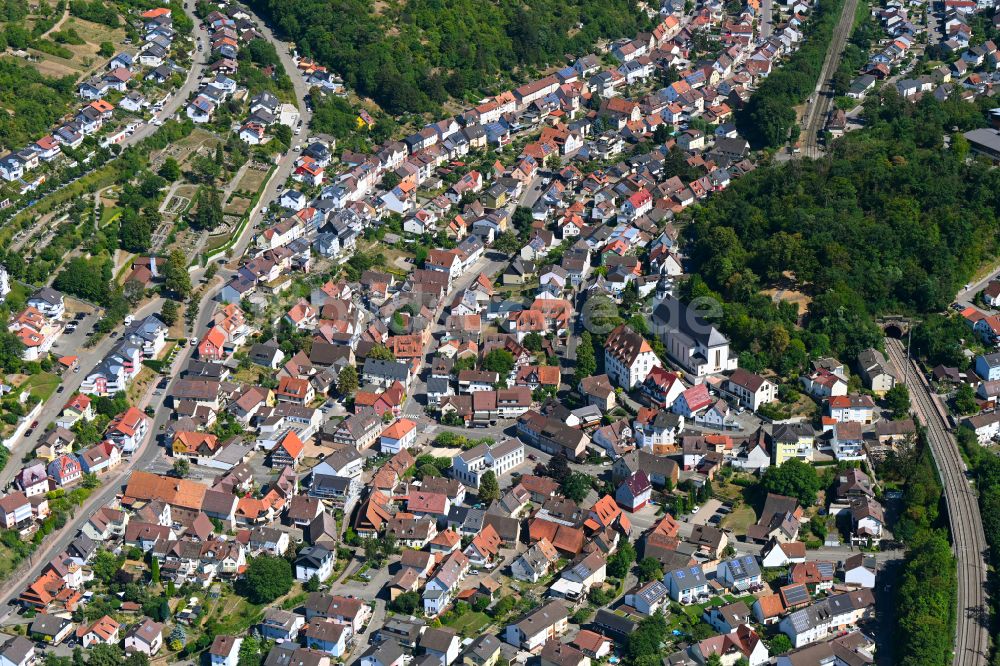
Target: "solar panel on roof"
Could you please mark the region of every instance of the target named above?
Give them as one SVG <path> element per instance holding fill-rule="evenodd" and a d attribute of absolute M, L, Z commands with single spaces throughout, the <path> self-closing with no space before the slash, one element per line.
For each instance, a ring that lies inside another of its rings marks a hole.
<path fill-rule="evenodd" d="M 828 562 L 818 562 L 816 566 L 820 574 L 824 577 L 832 578 L 834 574 L 834 568 L 832 563 Z"/>
<path fill-rule="evenodd" d="M 685 574 L 684 570 L 680 569 L 675 572 L 675 578 L 679 579 L 683 579 Z"/>
<path fill-rule="evenodd" d="M 699 568 L 695 567 L 691 567 L 690 570 L 691 574 L 696 576 L 700 575 L 701 572 Z"/>
<path fill-rule="evenodd" d="M 809 597 L 808 591 L 804 585 L 793 585 L 782 588 L 782 592 L 789 605 L 796 605 L 808 601 Z"/>
<path fill-rule="evenodd" d="M 798 633 L 801 633 L 807 630 L 809 626 L 808 615 L 805 609 L 794 613 L 790 616 L 790 620 Z"/>

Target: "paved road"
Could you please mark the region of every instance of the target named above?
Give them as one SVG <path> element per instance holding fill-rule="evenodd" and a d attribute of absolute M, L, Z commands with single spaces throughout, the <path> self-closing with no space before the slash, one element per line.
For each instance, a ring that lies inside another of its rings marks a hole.
<path fill-rule="evenodd" d="M 906 356 L 903 346 L 898 340 L 886 339 L 886 346 L 891 360 L 901 372 L 905 372 L 905 382 L 913 399 L 914 411 L 927 428 L 927 438 L 943 484 L 957 565 L 958 591 L 957 629 L 954 665 L 959 666 L 975 666 L 987 664 L 989 652 L 988 609 L 986 598 L 986 564 L 984 557 L 987 547 L 976 493 L 965 475 L 967 469 L 954 438 L 948 430 L 942 407 L 932 395 L 924 377 Z"/>
<path fill-rule="evenodd" d="M 0 608 L 5 607 L 20 594 L 25 585 L 36 578 L 49 561 L 64 550 L 77 535 L 81 527 L 97 508 L 112 503 L 130 476 L 133 469 L 146 469 L 160 454 L 156 436 L 169 419 L 169 410 L 165 409 L 164 401 L 179 374 L 179 369 L 184 368 L 193 351 L 193 347 L 189 346 L 177 354 L 169 372 L 171 379 L 167 390 L 154 394 L 152 385 L 138 405 L 140 409 L 150 406 L 155 410 L 156 415 L 149 432 L 137 451 L 117 470 L 102 478 L 102 485 L 81 507 L 77 508 L 63 529 L 50 536 L 22 567 L 8 578 L 9 584 L 5 585 L 0 596 Z M 207 319 L 211 313 L 202 310 L 202 319 Z M 153 301 L 147 307 L 155 306 L 159 301 Z M 8 466 L 16 469 L 16 464 Z"/>
<path fill-rule="evenodd" d="M 147 469 L 160 455 L 157 438 L 169 419 L 170 410 L 166 409 L 165 401 L 180 373 L 194 352 L 194 346 L 189 345 L 178 353 L 168 373 L 170 380 L 165 390 L 154 391 L 155 384 L 151 386 L 138 407 L 152 406 L 156 414 L 148 435 L 140 447 L 118 470 L 103 478 L 101 488 L 92 495 L 85 504 L 77 509 L 65 527 L 44 543 L 20 569 L 8 578 L 10 582 L 0 593 L 0 607 L 6 607 L 21 591 L 26 584 L 38 576 L 48 561 L 68 546 L 84 523 L 98 507 L 111 503 L 129 478 L 133 469 Z M 53 395 L 46 403 L 38 419 L 40 423 L 47 423 L 57 416 L 67 396 L 77 389 L 85 374 L 116 342 L 117 338 L 106 337 L 92 348 L 79 353 L 82 371 L 64 376 L 65 391 Z M 308 127 L 311 114 L 300 101 L 307 88 L 298 75 L 285 44 L 276 42 L 278 52 L 295 85 L 304 127 Z M 217 280 L 212 288 L 205 290 L 199 304 L 199 317 L 193 329 L 199 334 L 208 328 L 215 309 L 214 298 L 224 282 Z M 258 211 L 273 197 L 277 187 L 290 173 L 295 153 L 291 151 L 283 158 L 260 200 Z M 234 246 L 234 256 L 242 256 L 253 236 L 253 225 L 247 225 Z M 162 300 L 155 299 L 137 310 L 136 317 L 160 311 Z M 187 98 L 178 92 L 162 113 L 168 115 L 176 111 Z M 196 284 L 204 276 L 204 269 L 198 268 L 192 272 L 192 279 Z M 190 84 L 193 92 L 199 78 L 190 74 L 183 90 Z M 204 38 L 204 30 L 198 24 L 195 34 L 197 39 Z M 274 39 L 270 30 L 262 26 L 264 37 Z M 233 272 L 223 268 L 219 273 L 223 278 Z M 9 465 L 11 477 L 18 465 Z M 15 451 L 26 448 L 23 440 Z M 8 478 L 0 483 L 0 488 L 8 482 Z"/>
<path fill-rule="evenodd" d="M 269 26 L 244 5 L 245 10 L 250 12 L 258 26 L 259 32 L 275 46 L 280 61 L 292 81 L 295 95 L 295 103 L 299 111 L 302 123 L 302 133 L 292 137 L 293 146 L 304 142 L 308 134 L 312 116 L 312 109 L 305 104 L 304 100 L 309 90 L 291 55 L 289 44 L 276 38 Z M 280 158 L 276 169 L 271 178 L 266 184 L 259 199 L 257 210 L 252 213 L 246 229 L 251 230 L 263 220 L 262 211 L 266 211 L 268 205 L 280 192 L 293 170 L 299 153 L 293 149 Z M 252 238 L 252 234 L 245 234 L 242 247 L 234 247 L 232 256 L 241 256 Z"/>
<path fill-rule="evenodd" d="M 116 496 L 127 482 L 133 469 L 148 469 L 161 454 L 157 439 L 169 419 L 170 412 L 165 403 L 180 373 L 194 353 L 194 345 L 188 345 L 176 354 L 173 364 L 167 372 L 170 379 L 166 389 L 155 392 L 153 383 L 137 406 L 142 409 L 150 405 L 156 413 L 149 433 L 137 451 L 117 471 L 102 479 L 102 486 L 84 505 L 77 509 L 65 527 L 44 543 L 22 567 L 7 579 L 10 583 L 0 593 L 0 608 L 6 607 L 21 591 L 26 584 L 38 576 L 46 564 L 55 555 L 63 551 L 76 536 L 82 526 L 98 507 L 112 503 Z M 207 329 L 214 313 L 214 298 L 220 287 L 205 290 L 199 305 L 199 316 L 194 330 L 201 331 Z M 145 305 L 138 312 L 143 315 L 159 310 L 161 301 L 157 299 Z M 95 354 L 110 347 L 116 339 L 106 338 L 93 349 Z M 251 235 L 249 224 L 236 245 L 245 247 Z M 60 408 L 66 394 L 52 396 Z M 198 268 L 192 277 L 196 283 L 205 270 Z M 79 384 L 82 373 L 73 374 L 71 381 Z M 0 622 L 6 619 L 0 615 Z"/>
<path fill-rule="evenodd" d="M 208 53 L 208 34 L 192 9 L 188 8 L 184 10 L 196 24 L 192 34 L 195 49 L 192 64 L 181 87 L 170 95 L 161 111 L 155 114 L 156 119 L 165 120 L 177 113 L 200 85 L 205 69 L 205 62 L 200 60 L 204 53 Z M 123 148 L 134 145 L 157 132 L 161 126 L 149 122 L 141 125 L 132 135 L 125 138 L 119 145 Z M 75 182 L 85 174 L 63 184 L 32 203 L 19 208 L 14 214 L 18 214 Z M 12 247 L 18 250 L 29 241 L 40 229 L 36 226 L 16 239 Z M 203 44 L 204 51 L 197 51 L 197 44 Z M 104 163 L 93 163 L 94 170 Z"/>
<path fill-rule="evenodd" d="M 181 87 L 171 95 L 160 112 L 154 115 L 155 119 L 166 120 L 183 109 L 189 99 L 200 86 L 206 67 L 205 54 L 209 53 L 209 47 L 208 34 L 201 22 L 194 13 L 193 8 L 184 10 L 194 22 L 195 26 L 192 33 L 194 44 L 194 54 L 192 58 L 192 64 Z M 132 145 L 155 133 L 160 127 L 151 123 L 147 123 L 124 141 L 123 145 Z M 203 51 L 197 51 L 198 45 L 202 45 Z M 186 3 L 193 7 L 194 3 Z"/>
<path fill-rule="evenodd" d="M 763 0 L 761 4 L 761 18 L 760 35 L 761 43 L 765 41 L 771 36 L 773 25 L 773 0 Z"/>
<path fill-rule="evenodd" d="M 424 349 L 424 366 L 411 385 L 409 393 L 403 406 L 403 416 L 423 423 L 422 431 L 433 423 L 424 412 L 425 404 L 417 401 L 416 395 L 426 396 L 426 378 L 429 374 L 435 347 L 440 336 L 444 331 L 447 317 L 451 309 L 444 306 L 432 328 L 432 334 Z M 483 256 L 454 281 L 442 303 L 450 303 L 454 295 L 464 290 L 482 273 L 493 279 L 506 265 L 507 259 L 498 259 L 494 253 L 486 251 Z"/>
<path fill-rule="evenodd" d="M 803 134 L 803 148 L 800 155 L 815 158 L 820 156 L 821 152 L 818 142 L 819 135 L 834 101 L 834 96 L 831 79 L 837 68 L 851 32 L 859 0 L 847 0 L 844 5 L 840 19 L 834 30 L 814 93 L 802 122 Z"/>
<path fill-rule="evenodd" d="M 973 283 L 969 283 L 969 287 L 965 287 L 956 294 L 955 301 L 965 306 L 972 305 L 972 301 L 977 293 L 986 287 L 989 282 L 997 278 L 997 267 L 994 267 L 985 277 Z"/>
<path fill-rule="evenodd" d="M 63 392 L 54 392 L 44 404 L 36 419 L 40 424 L 32 433 L 30 437 L 23 436 L 17 440 L 11 448 L 11 461 L 0 474 L 0 488 L 6 488 L 21 467 L 13 461 L 18 461 L 27 453 L 34 450 L 45 436 L 45 427 L 56 420 L 70 396 L 77 391 L 86 375 L 111 349 L 120 340 L 117 336 L 124 328 L 124 324 L 115 330 L 116 337 L 106 336 L 91 348 L 82 347 L 82 342 L 99 318 L 98 314 L 91 314 L 84 319 L 75 333 L 71 334 L 63 333 L 67 340 L 59 339 L 53 349 L 56 354 L 76 354 L 81 372 L 64 371 L 61 383 Z M 160 311 L 163 299 L 154 299 L 134 312 L 133 315 L 138 319 Z"/>

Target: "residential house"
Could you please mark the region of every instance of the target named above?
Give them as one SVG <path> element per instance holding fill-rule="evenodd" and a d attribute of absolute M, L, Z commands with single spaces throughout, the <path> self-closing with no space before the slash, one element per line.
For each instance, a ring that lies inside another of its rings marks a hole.
<path fill-rule="evenodd" d="M 545 643 L 562 635 L 568 629 L 568 612 L 565 605 L 559 601 L 552 601 L 534 610 L 517 622 L 507 625 L 504 636 L 505 642 L 517 648 L 532 652 L 539 652 Z"/>

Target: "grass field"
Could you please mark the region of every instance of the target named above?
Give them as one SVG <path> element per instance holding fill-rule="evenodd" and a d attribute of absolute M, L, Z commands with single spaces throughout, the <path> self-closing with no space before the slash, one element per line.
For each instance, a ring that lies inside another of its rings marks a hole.
<path fill-rule="evenodd" d="M 80 80 L 93 69 L 103 64 L 104 59 L 98 56 L 100 42 L 107 41 L 119 45 L 126 35 L 123 28 L 114 29 L 72 16 L 61 27 L 61 31 L 75 30 L 86 43 L 81 45 L 65 44 L 61 45 L 72 53 L 72 58 L 68 59 L 34 50 L 29 51 L 40 59 L 31 65 L 44 74 L 59 77 L 71 75 Z"/>
<path fill-rule="evenodd" d="M 489 617 L 481 612 L 469 611 L 459 617 L 450 623 L 449 626 L 465 637 L 475 637 L 481 634 L 484 628 L 489 625 L 491 621 Z"/>
<path fill-rule="evenodd" d="M 733 508 L 735 509 L 722 521 L 722 527 L 740 535 L 745 534 L 748 527 L 756 523 L 757 518 L 755 512 L 750 506 L 744 504 Z"/>
<path fill-rule="evenodd" d="M 59 376 L 52 373 L 41 373 L 29 377 L 22 383 L 20 387 L 23 391 L 27 391 L 39 398 L 44 402 L 54 393 L 60 382 Z"/>
<path fill-rule="evenodd" d="M 234 188 L 234 192 L 245 192 L 254 193 L 259 192 L 267 178 L 269 171 L 265 170 L 260 170 L 248 168 Z"/>
<path fill-rule="evenodd" d="M 129 386 L 127 390 L 128 399 L 131 404 L 136 404 L 152 382 L 156 381 L 157 375 L 152 369 L 144 366 L 136 377 Z"/>
<path fill-rule="evenodd" d="M 224 213 L 230 215 L 241 216 L 247 212 L 251 205 L 251 199 L 240 196 L 234 196 L 227 204 L 224 208 Z"/>
<path fill-rule="evenodd" d="M 100 225 L 102 228 L 114 222 L 122 213 L 122 209 L 115 206 L 110 206 L 103 209 L 101 214 Z"/>

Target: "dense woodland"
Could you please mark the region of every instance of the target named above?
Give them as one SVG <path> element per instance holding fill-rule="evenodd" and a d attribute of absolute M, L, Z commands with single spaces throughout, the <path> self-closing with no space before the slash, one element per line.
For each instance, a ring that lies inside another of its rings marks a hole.
<path fill-rule="evenodd" d="M 373 0 L 255 0 L 249 3 L 277 25 L 287 38 L 295 42 L 303 55 L 315 58 L 342 75 L 348 87 L 377 101 L 388 113 L 430 112 L 450 97 L 475 99 L 484 92 L 498 92 L 510 73 L 521 68 L 541 68 L 563 62 L 564 54 L 582 54 L 603 38 L 631 37 L 652 25 L 650 19 L 638 9 L 636 0 L 550 0 L 481 2 L 477 0 L 410 0 L 404 3 L 379 3 L 379 13 L 375 13 Z"/>
<path fill-rule="evenodd" d="M 0 57 L 0 105 L 8 112 L 0 114 L 0 145 L 8 149 L 17 148 L 44 135 L 65 112 L 74 95 L 75 85 L 74 77 L 68 76 L 58 79 L 43 76 L 34 68 L 10 57 Z"/>
<path fill-rule="evenodd" d="M 686 229 L 694 271 L 705 278 L 689 280 L 685 296 L 715 295 L 726 304 L 722 327 L 730 336 L 748 368 L 771 366 L 784 374 L 797 370 L 811 356 L 834 353 L 848 360 L 865 347 L 878 346 L 881 333 L 871 318 L 888 313 L 922 313 L 943 311 L 970 274 L 997 251 L 1000 202 L 1000 172 L 977 160 L 966 161 L 970 148 L 959 132 L 985 124 L 979 107 L 953 99 L 942 104 L 927 96 L 916 105 L 904 101 L 891 89 L 866 103 L 865 118 L 869 128 L 849 134 L 834 144 L 830 157 L 763 166 L 691 212 L 691 223 Z M 771 287 L 800 290 L 813 301 L 800 327 L 794 304 L 774 304 L 760 289 Z"/>

